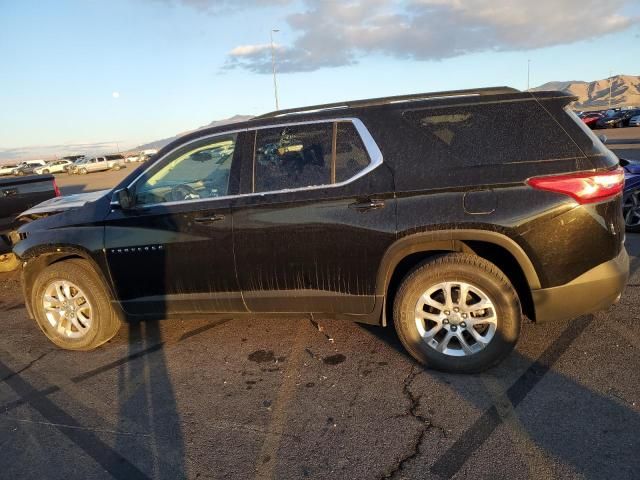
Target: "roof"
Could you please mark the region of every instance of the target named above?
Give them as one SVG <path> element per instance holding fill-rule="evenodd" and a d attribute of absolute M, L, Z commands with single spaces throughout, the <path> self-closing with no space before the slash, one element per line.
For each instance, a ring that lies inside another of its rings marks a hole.
<path fill-rule="evenodd" d="M 288 109 L 273 111 L 253 118 L 252 120 L 256 120 L 272 118 L 294 114 L 313 113 L 323 111 L 345 109 L 359 108 L 417 101 L 433 99 L 443 99 L 455 97 L 470 97 L 494 95 L 520 93 L 520 91 L 510 87 L 503 86 L 484 88 L 446 91 L 422 93 L 398 96 L 393 96 L 325 104 Z"/>

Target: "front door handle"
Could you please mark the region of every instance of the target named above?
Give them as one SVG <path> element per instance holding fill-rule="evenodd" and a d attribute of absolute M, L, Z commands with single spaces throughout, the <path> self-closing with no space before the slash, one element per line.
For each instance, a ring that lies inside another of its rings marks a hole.
<path fill-rule="evenodd" d="M 384 208 L 385 204 L 384 200 L 376 199 L 370 199 L 363 201 L 349 204 L 349 208 L 362 212 Z"/>
<path fill-rule="evenodd" d="M 195 222 L 202 225 L 209 225 L 219 221 L 224 220 L 225 216 L 225 215 L 221 214 L 217 214 L 215 215 L 204 217 L 198 217 L 194 218 L 194 222 Z"/>

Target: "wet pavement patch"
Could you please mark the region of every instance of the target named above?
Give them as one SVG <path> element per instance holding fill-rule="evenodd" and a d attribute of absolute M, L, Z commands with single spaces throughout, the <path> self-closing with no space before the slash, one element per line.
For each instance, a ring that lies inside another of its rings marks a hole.
<path fill-rule="evenodd" d="M 323 358 L 323 362 L 328 365 L 337 365 L 344 362 L 346 360 L 346 356 L 342 354 L 336 354 Z"/>
<path fill-rule="evenodd" d="M 251 353 L 248 357 L 249 360 L 257 363 L 261 363 L 274 362 L 275 360 L 274 352 L 269 350 L 270 351 L 262 350 L 258 350 Z"/>

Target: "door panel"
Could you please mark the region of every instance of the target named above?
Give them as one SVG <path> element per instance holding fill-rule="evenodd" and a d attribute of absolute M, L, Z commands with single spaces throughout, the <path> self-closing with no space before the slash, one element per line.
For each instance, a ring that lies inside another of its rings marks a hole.
<path fill-rule="evenodd" d="M 235 249 L 236 253 L 238 277 L 245 302 L 250 311 L 263 312 L 311 312 L 364 314 L 373 311 L 375 303 L 375 281 L 378 267 L 385 251 L 395 240 L 396 217 L 391 174 L 385 167 L 379 167 L 350 185 L 293 192 L 240 197 L 233 205 Z M 354 204 L 368 203 L 375 198 L 379 207 L 367 210 L 349 207 Z M 360 196 L 358 192 L 370 192 Z"/>
<path fill-rule="evenodd" d="M 229 312 L 245 311 L 240 292 L 236 279 L 232 243 L 231 214 L 227 199 L 207 205 L 182 204 L 166 207 L 156 206 L 144 212 L 125 212 L 118 210 L 109 214 L 105 235 L 105 247 L 112 278 L 118 295 L 127 313 L 161 315 L 170 313 Z"/>
<path fill-rule="evenodd" d="M 232 132 L 227 134 L 215 134 L 192 140 L 173 150 L 162 160 L 156 162 L 134 182 L 129 191 L 139 207 L 132 210 L 114 209 L 107 218 L 105 234 L 106 252 L 115 289 L 126 311 L 132 314 L 152 314 L 158 316 L 170 313 L 246 312 L 235 273 L 230 202 L 238 188 L 242 136 Z"/>

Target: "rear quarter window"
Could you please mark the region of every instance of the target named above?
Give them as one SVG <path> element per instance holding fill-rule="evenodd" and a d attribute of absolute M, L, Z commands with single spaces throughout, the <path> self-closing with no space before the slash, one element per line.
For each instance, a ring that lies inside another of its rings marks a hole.
<path fill-rule="evenodd" d="M 464 167 L 532 162 L 548 160 L 574 158 L 582 156 L 581 151 L 572 140 L 547 112 L 537 102 L 525 101 L 461 106 L 405 111 L 402 117 L 425 136 L 430 145 L 421 160 L 425 162 L 444 160 L 451 166 Z"/>

